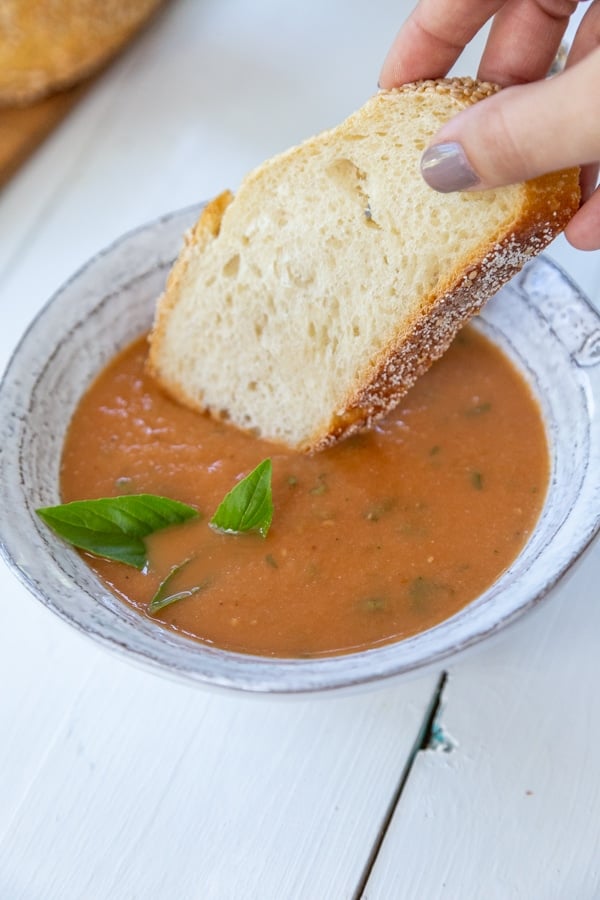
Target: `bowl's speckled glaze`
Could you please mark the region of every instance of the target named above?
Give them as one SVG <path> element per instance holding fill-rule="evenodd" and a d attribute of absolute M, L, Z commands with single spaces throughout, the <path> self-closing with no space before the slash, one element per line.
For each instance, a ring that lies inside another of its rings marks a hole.
<path fill-rule="evenodd" d="M 9 364 L 0 387 L 0 502 L 2 506 L 0 549 L 8 564 L 41 602 L 86 634 L 138 661 L 198 683 L 264 693 L 293 693 L 331 690 L 406 674 L 436 663 L 494 633 L 543 598 L 589 544 L 600 525 L 600 317 L 568 278 L 543 256 L 534 261 L 490 302 L 478 320 L 478 327 L 499 344 L 523 372 L 541 402 L 551 448 L 552 470 L 547 500 L 537 528 L 519 557 L 489 590 L 455 616 L 428 631 L 399 642 L 363 652 L 325 659 L 271 659 L 228 652 L 180 637 L 130 609 L 102 586 L 77 553 L 51 534 L 35 514 L 36 507 L 57 503 L 59 463 L 65 431 L 81 393 L 113 354 L 150 326 L 154 307 L 185 230 L 197 218 L 199 207 L 173 214 L 124 237 L 91 261 L 50 301 L 28 329 Z"/>

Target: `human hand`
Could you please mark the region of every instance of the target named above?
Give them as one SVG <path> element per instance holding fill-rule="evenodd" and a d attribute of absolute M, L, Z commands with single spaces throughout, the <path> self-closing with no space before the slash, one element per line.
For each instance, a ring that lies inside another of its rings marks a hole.
<path fill-rule="evenodd" d="M 389 88 L 414 80 L 445 76 L 468 42 L 491 16 L 495 16 L 477 76 L 508 88 L 462 112 L 442 127 L 422 156 L 422 173 L 431 186 L 442 191 L 491 188 L 527 179 L 558 169 L 582 164 L 582 206 L 565 229 L 566 238 L 576 247 L 583 250 L 600 249 L 600 188 L 595 190 L 600 156 L 600 0 L 594 0 L 579 25 L 564 72 L 549 79 L 545 79 L 576 3 L 569 0 L 421 0 L 395 39 L 384 64 L 380 79 L 381 88 Z"/>

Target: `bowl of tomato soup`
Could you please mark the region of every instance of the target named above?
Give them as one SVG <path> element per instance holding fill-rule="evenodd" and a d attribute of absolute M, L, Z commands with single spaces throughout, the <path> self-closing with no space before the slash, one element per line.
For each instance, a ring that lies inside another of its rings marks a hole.
<path fill-rule="evenodd" d="M 325 691 L 397 677 L 437 663 L 491 635 L 541 600 L 594 538 L 600 519 L 600 425 L 596 411 L 600 389 L 600 317 L 569 279 L 544 256 L 534 261 L 497 295 L 388 417 L 369 430 L 315 455 L 296 454 L 180 406 L 164 394 L 145 371 L 146 341 L 156 303 L 185 231 L 197 219 L 198 208 L 172 214 L 121 239 L 86 265 L 45 307 L 27 331 L 7 368 L 0 390 L 2 503 L 12 513 L 1 522 L 1 550 L 14 572 L 43 604 L 91 637 L 137 661 L 194 682 L 263 693 Z M 40 510 L 82 509 L 86 525 L 93 500 L 109 505 L 93 506 L 94 528 L 110 506 L 111 526 L 138 517 L 152 524 L 113 556 L 108 543 L 85 544 L 71 521 L 68 541 L 49 527 Z M 217 512 L 244 493 L 261 507 L 247 529 L 224 527 Z"/>

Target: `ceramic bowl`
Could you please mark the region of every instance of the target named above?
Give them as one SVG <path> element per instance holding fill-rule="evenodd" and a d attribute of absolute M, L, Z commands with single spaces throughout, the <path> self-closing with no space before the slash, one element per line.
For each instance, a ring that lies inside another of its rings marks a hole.
<path fill-rule="evenodd" d="M 113 354 L 150 326 L 154 305 L 187 228 L 197 219 L 199 207 L 170 215 L 123 238 L 95 258 L 68 282 L 34 320 L 14 353 L 0 386 L 0 506 L 10 514 L 2 516 L 0 548 L 10 567 L 44 605 L 94 639 L 134 659 L 193 682 L 266 693 L 293 693 L 330 690 L 407 674 L 433 664 L 493 634 L 542 599 L 592 540 L 600 524 L 600 316 L 567 277 L 543 255 L 530 264 L 488 304 L 476 325 L 499 345 L 522 371 L 540 401 L 551 449 L 551 476 L 547 500 L 536 529 L 518 558 L 486 592 L 450 619 L 419 635 L 371 650 L 323 659 L 272 659 L 225 651 L 178 636 L 135 612 L 104 588 L 77 553 L 58 539 L 37 518 L 35 508 L 61 502 L 58 493 L 59 462 L 65 431 L 82 392 Z"/>

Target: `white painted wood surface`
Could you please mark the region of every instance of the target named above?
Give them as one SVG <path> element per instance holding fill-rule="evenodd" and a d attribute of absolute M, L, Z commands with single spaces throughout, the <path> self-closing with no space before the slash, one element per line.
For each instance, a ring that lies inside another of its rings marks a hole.
<path fill-rule="evenodd" d="M 277 702 L 202 692 L 141 671 L 82 638 L 41 608 L 0 563 L 0 607 L 4 637 L 0 659 L 0 900 L 172 900 L 355 898 L 370 873 L 363 896 L 371 898 L 600 898 L 600 783 L 598 703 L 600 608 L 597 602 L 600 550 L 594 547 L 571 578 L 533 615 L 450 667 L 438 723 L 454 749 L 420 751 L 408 770 L 438 682 L 438 673 L 354 696 Z M 389 0 L 373 3 L 309 0 L 302 4 L 205 0 L 175 0 L 0 195 L 0 366 L 4 366 L 23 329 L 42 304 L 88 257 L 133 226 L 236 185 L 247 170 L 267 156 L 337 121 L 373 92 L 384 52 L 411 4 Z M 551 252 L 591 297 L 600 299 L 600 254 L 578 254 L 559 239 Z M 466 52 L 461 72 L 475 71 L 479 43 Z"/>
<path fill-rule="evenodd" d="M 526 900 L 591 900 L 600 897 L 600 727 L 597 693 L 599 663 L 600 605 L 598 601 L 598 571 L 588 559 L 554 595 L 544 608 L 462 663 L 450 666 L 438 724 L 448 743 L 418 754 L 364 895 L 369 900 L 386 900 L 393 897 L 435 898 L 439 897 Z"/>

